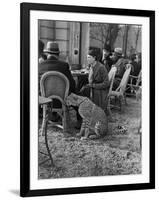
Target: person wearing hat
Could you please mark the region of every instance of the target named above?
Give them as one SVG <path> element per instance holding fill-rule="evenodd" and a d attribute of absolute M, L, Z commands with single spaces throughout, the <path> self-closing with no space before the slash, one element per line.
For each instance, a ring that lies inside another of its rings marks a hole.
<path fill-rule="evenodd" d="M 122 53 L 122 48 L 118 47 L 116 49 L 115 47 L 112 57 L 112 59 L 114 63 L 113 62 L 113 67 L 114 65 L 117 69 L 114 82 L 113 85 L 113 89 L 115 90 L 119 85 L 124 73 L 126 69 L 126 65 L 129 61 L 130 60 L 126 59 L 122 56 L 123 52 Z"/>
<path fill-rule="evenodd" d="M 93 102 L 97 105 L 104 109 L 106 108 L 106 102 L 105 100 L 108 93 L 109 80 L 108 79 L 108 73 L 104 65 L 98 61 L 98 53 L 95 49 L 91 49 L 88 53 L 87 58 L 88 65 L 90 65 L 90 70 L 89 74 L 88 79 L 89 84 L 88 84 L 81 89 L 81 95 L 85 96 L 90 97 Z"/>
<path fill-rule="evenodd" d="M 109 72 L 113 63 L 113 60 L 111 58 L 111 46 L 109 44 L 105 43 L 103 48 L 102 57 L 102 62 L 105 66 L 108 72 Z"/>
<path fill-rule="evenodd" d="M 111 59 L 113 60 L 113 64 L 115 64 L 121 57 L 122 59 L 122 48 L 118 47 L 117 48 L 116 47 L 112 53 Z"/>
<path fill-rule="evenodd" d="M 69 64 L 60 60 L 59 61 L 59 56 L 60 52 L 58 42 L 48 41 L 46 45 L 46 47 L 43 51 L 47 57 L 48 58 L 41 63 L 39 63 L 39 79 L 40 81 L 40 77 L 46 72 L 51 71 L 56 71 L 60 72 L 65 75 L 68 79 L 70 83 L 69 93 L 75 93 L 75 80 L 74 80 L 70 70 L 69 68 Z M 61 103 L 57 100 L 55 101 L 54 102 L 54 107 L 58 108 L 61 107 Z M 57 121 L 58 120 L 56 114 L 54 113 L 53 117 L 53 121 Z M 79 117 L 78 113 L 77 113 L 77 117 Z M 77 109 L 75 110 L 77 111 Z"/>
<path fill-rule="evenodd" d="M 39 76 L 40 76 L 46 72 L 51 71 L 57 71 L 63 73 L 68 79 L 70 83 L 70 87 L 69 92 L 75 92 L 75 82 L 70 71 L 68 63 L 64 62 L 60 60 L 59 59 L 60 50 L 59 52 L 59 46 L 57 42 L 48 41 L 46 45 L 46 48 L 42 51 L 47 55 L 47 59 L 43 61 L 43 62 L 39 64 Z"/>

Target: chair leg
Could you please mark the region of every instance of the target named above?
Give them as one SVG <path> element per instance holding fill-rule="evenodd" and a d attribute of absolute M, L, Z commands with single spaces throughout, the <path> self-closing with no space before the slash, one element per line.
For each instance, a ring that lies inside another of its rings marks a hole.
<path fill-rule="evenodd" d="M 110 107 L 110 99 L 108 99 L 107 108 L 108 114 L 110 117 L 111 119 L 112 117 L 112 113 Z"/>
<path fill-rule="evenodd" d="M 124 96 L 121 96 L 117 99 L 119 100 L 119 104 L 120 112 L 122 112 L 122 104 L 124 99 L 125 101 Z"/>
<path fill-rule="evenodd" d="M 67 128 L 70 129 L 70 119 L 71 121 L 70 117 L 69 108 L 66 107 L 66 120 Z"/>
<path fill-rule="evenodd" d="M 124 93 L 124 99 L 125 105 L 129 105 L 127 103 L 126 96 Z"/>
<path fill-rule="evenodd" d="M 138 130 L 139 137 L 139 141 L 140 151 L 142 148 L 142 137 L 141 124 L 141 120 L 140 118 Z"/>
<path fill-rule="evenodd" d="M 45 132 L 45 129 L 48 116 L 47 115 L 47 105 L 43 105 L 43 118 L 41 132 L 41 136 L 44 136 Z"/>
<path fill-rule="evenodd" d="M 47 119 L 45 126 L 44 132 L 45 138 L 45 143 L 48 155 L 50 159 L 52 168 L 51 173 L 52 175 L 53 172 L 54 164 L 51 152 L 49 147 L 47 133 L 47 129 L 48 121 Z"/>
<path fill-rule="evenodd" d="M 106 104 L 106 114 L 109 116 L 110 120 L 108 121 L 113 122 L 114 120 L 112 116 L 111 108 L 110 107 L 110 98 L 108 97 Z"/>
<path fill-rule="evenodd" d="M 63 111 L 63 119 L 62 117 L 63 123 L 63 132 L 65 133 L 69 131 L 69 119 L 70 121 L 69 113 L 68 109 L 64 106 Z"/>
<path fill-rule="evenodd" d="M 121 111 L 122 113 L 122 99 L 120 97 L 119 102 L 120 113 Z"/>
<path fill-rule="evenodd" d="M 45 143 L 47 151 L 47 153 L 41 152 L 39 150 L 39 153 L 44 154 L 44 155 L 50 157 L 48 158 L 43 161 L 39 163 L 39 166 L 50 160 L 52 169 L 51 171 L 51 175 L 52 175 L 54 166 L 54 164 L 52 156 L 51 151 L 49 147 L 48 139 L 47 134 L 48 119 L 49 118 L 47 118 L 44 129 Z"/>

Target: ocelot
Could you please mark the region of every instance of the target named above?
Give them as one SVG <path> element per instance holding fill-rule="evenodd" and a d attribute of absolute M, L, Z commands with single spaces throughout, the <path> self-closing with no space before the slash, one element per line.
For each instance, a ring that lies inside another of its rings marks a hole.
<path fill-rule="evenodd" d="M 76 106 L 80 107 L 78 109 L 79 113 L 83 120 L 80 131 L 81 132 L 77 135 L 83 137 L 84 135 L 83 139 L 89 138 L 92 139 L 96 139 L 102 137 L 106 135 L 108 130 L 108 124 L 107 117 L 104 111 L 105 110 L 103 110 L 92 102 L 89 98 L 81 96 L 79 96 L 73 93 L 71 93 L 66 99 L 66 104 L 69 106 Z"/>

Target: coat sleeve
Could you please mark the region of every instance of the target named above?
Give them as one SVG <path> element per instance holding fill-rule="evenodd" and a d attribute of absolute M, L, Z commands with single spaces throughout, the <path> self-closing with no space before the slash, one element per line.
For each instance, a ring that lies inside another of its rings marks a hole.
<path fill-rule="evenodd" d="M 104 89 L 108 88 L 109 84 L 108 73 L 104 66 L 100 68 L 99 72 L 101 77 L 103 81 L 100 83 L 94 83 L 92 87 L 96 89 Z"/>
<path fill-rule="evenodd" d="M 120 58 L 115 65 L 117 69 L 115 77 L 118 78 L 122 78 L 125 71 L 125 64 L 127 63 L 126 60 L 125 60 L 122 58 Z"/>
<path fill-rule="evenodd" d="M 70 92 L 75 92 L 76 91 L 75 80 L 74 80 L 70 70 L 69 67 L 68 63 L 67 65 L 66 63 L 67 73 L 70 84 Z"/>

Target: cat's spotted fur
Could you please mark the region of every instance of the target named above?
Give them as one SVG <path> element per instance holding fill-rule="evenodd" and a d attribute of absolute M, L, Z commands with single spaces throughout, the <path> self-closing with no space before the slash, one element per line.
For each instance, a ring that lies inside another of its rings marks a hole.
<path fill-rule="evenodd" d="M 89 98 L 81 96 L 71 93 L 66 99 L 66 104 L 69 106 L 73 105 L 74 106 L 78 106 L 79 108 L 79 113 L 81 116 L 83 120 L 79 135 L 79 136 L 83 136 L 86 138 L 90 138 L 94 139 L 99 138 L 107 134 L 108 124 L 107 117 L 104 111 L 99 107 L 92 102 Z"/>

